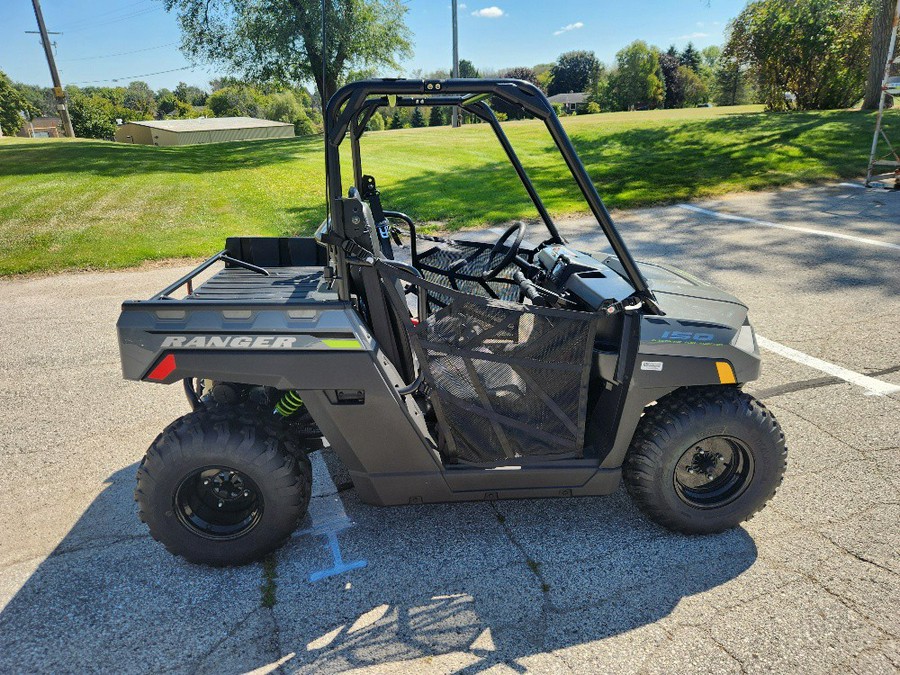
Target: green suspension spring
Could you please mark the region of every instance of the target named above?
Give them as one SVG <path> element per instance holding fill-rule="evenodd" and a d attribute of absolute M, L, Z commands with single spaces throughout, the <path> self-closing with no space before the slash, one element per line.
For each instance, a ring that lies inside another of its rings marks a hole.
<path fill-rule="evenodd" d="M 284 417 L 288 417 L 295 413 L 304 406 L 304 404 L 300 396 L 294 391 L 287 391 L 282 397 L 275 406 L 275 413 L 282 415 Z"/>

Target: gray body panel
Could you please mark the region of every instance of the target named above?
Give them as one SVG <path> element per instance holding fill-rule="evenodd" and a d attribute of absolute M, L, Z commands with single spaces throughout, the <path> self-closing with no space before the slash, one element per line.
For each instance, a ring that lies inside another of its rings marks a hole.
<path fill-rule="evenodd" d="M 644 265 L 642 269 L 652 284 L 665 317 L 629 313 L 600 332 L 593 379 L 600 394 L 588 426 L 585 458 L 492 466 L 444 465 L 416 398 L 397 393 L 405 384 L 351 303 L 339 300 L 318 266 L 269 267 L 270 277 L 230 267 L 181 300 L 163 299 L 125 302 L 117 325 L 124 377 L 169 383 L 195 377 L 297 390 L 320 429 L 347 467 L 362 500 L 378 505 L 492 499 L 610 494 L 621 480 L 621 465 L 644 407 L 680 387 L 720 384 L 715 361 L 730 362 L 739 384 L 756 378 L 759 372 L 759 355 L 747 319 L 747 308 L 731 296 L 678 271 Z M 563 285 L 588 303 L 625 299 L 630 290 L 611 258 L 601 261 L 565 249 L 579 270 Z M 174 357 L 174 367 L 161 378 L 150 377 L 169 355 Z M 342 390 L 363 392 L 361 397 L 346 401 L 337 393 Z M 644 361 L 654 364 L 650 370 L 640 369 Z"/>

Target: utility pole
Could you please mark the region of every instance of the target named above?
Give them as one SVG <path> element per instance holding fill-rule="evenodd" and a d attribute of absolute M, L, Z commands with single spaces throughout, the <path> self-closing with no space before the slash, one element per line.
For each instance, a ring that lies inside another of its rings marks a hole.
<path fill-rule="evenodd" d="M 66 136 L 74 138 L 75 134 L 72 125 L 67 106 L 65 93 L 62 86 L 56 65 L 50 41 L 40 6 L 39 0 L 32 0 L 32 2 L 45 53 L 51 73 L 54 89 L 54 95 L 56 99 L 58 110 L 64 126 Z"/>
<path fill-rule="evenodd" d="M 452 77 L 457 79 L 459 76 L 458 38 L 457 0 L 452 0 L 452 52 L 453 56 Z M 459 107 L 455 105 L 452 109 L 452 114 L 451 124 L 454 129 L 460 126 L 460 120 Z"/>

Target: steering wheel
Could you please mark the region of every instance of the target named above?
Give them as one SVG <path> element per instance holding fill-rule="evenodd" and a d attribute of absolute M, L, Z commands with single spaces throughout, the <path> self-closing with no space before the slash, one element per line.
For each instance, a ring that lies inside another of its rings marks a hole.
<path fill-rule="evenodd" d="M 488 259 L 488 268 L 481 273 L 484 280 L 492 280 L 515 259 L 524 238 L 526 227 L 524 222 L 518 221 L 509 227 L 500 237 L 489 252 Z M 514 234 L 515 238 L 511 245 L 505 244 Z M 500 253 L 505 249 L 506 253 Z M 500 259 L 495 263 L 495 259 Z"/>

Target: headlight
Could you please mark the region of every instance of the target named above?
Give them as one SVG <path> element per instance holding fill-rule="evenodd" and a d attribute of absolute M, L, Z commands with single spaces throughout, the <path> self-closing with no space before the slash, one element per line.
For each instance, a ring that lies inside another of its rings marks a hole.
<path fill-rule="evenodd" d="M 740 329 L 735 340 L 732 343 L 735 347 L 750 354 L 758 354 L 758 348 L 756 343 L 755 334 L 751 325 L 749 324 L 744 324 Z"/>

